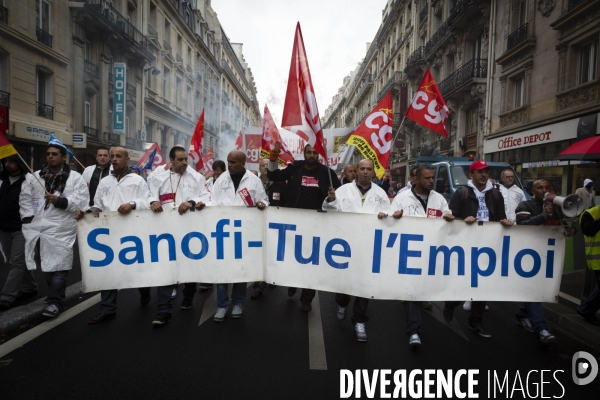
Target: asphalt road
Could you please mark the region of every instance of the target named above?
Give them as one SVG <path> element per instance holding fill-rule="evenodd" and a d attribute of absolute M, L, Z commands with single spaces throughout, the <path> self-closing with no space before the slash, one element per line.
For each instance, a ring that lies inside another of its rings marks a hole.
<path fill-rule="evenodd" d="M 496 389 L 496 398 L 533 398 L 543 379 L 544 396 L 569 399 L 580 398 L 596 398 L 600 392 L 600 376 L 587 386 L 576 386 L 570 376 L 573 353 L 586 350 L 598 359 L 600 353 L 568 335 L 554 330 L 559 343 L 551 348 L 544 348 L 535 336 L 518 327 L 514 319 L 516 303 L 490 303 L 491 310 L 485 313 L 484 325 L 494 336 L 490 339 L 481 338 L 467 328 L 467 312 L 457 307 L 453 324 L 449 325 L 441 321 L 440 303 L 435 303 L 433 312 L 423 311 L 422 347 L 410 348 L 405 332 L 404 309 L 400 301 L 373 301 L 369 304 L 368 343 L 356 342 L 349 314 L 344 322 L 336 320 L 334 294 L 319 292 L 321 319 L 315 311 L 310 317 L 299 310 L 299 293 L 292 299 L 287 298 L 287 288 L 268 288 L 261 300 L 246 300 L 243 319 L 234 320 L 228 316 L 224 322 L 216 323 L 206 316 L 214 309 L 214 290 L 196 295 L 192 310 L 180 310 L 181 292 L 175 300 L 173 321 L 156 329 L 151 323 L 156 314 L 156 294 L 147 308 L 140 308 L 138 290 L 119 291 L 117 319 L 97 325 L 89 325 L 85 322 L 98 311 L 98 303 L 86 308 L 96 298 L 88 294 L 57 319 L 44 322 L 12 340 L 23 340 L 52 325 L 51 329 L 5 354 L 12 344 L 10 340 L 0 345 L 0 399 L 192 399 L 332 399 L 340 397 L 340 370 L 366 369 L 370 375 L 377 369 L 404 370 L 425 369 L 478 369 L 476 392 L 483 398 L 495 397 L 488 395 L 488 371 L 494 371 L 503 378 L 508 373 L 508 385 L 502 393 Z M 542 379 L 539 370 L 551 370 Z M 360 398 L 367 398 L 363 387 Z M 381 398 L 379 390 L 373 398 Z M 201 316 L 206 320 L 200 325 Z"/>

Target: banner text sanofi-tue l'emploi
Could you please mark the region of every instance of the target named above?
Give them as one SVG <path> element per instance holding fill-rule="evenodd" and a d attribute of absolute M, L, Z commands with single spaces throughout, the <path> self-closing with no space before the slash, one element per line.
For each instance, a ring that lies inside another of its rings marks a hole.
<path fill-rule="evenodd" d="M 499 223 L 467 224 L 460 220 L 449 222 L 440 219 L 410 218 L 378 220 L 375 215 L 269 208 L 261 212 L 257 208 L 234 207 L 208 207 L 203 210 L 180 215 L 173 208 L 161 213 L 137 211 L 124 216 L 114 212 L 100 213 L 98 218 L 88 214 L 78 224 L 78 234 L 85 291 L 156 286 L 185 282 L 216 282 L 220 283 L 266 281 L 277 285 L 308 288 L 378 299 L 431 300 L 556 301 L 562 274 L 565 240 L 560 227 L 524 226 L 503 227 Z"/>

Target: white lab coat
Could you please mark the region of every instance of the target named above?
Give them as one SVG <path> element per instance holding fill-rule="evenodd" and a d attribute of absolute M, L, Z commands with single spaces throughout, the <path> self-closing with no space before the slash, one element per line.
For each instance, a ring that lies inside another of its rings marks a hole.
<path fill-rule="evenodd" d="M 372 182 L 370 190 L 365 195 L 365 200 L 363 204 L 361 194 L 358 188 L 355 181 L 341 186 L 335 191 L 336 199 L 328 204 L 326 197 L 321 208 L 325 211 L 335 211 L 361 213 L 372 214 L 377 214 L 381 212 L 389 214 L 390 208 L 389 198 L 383 189 Z"/>
<path fill-rule="evenodd" d="M 34 176 L 28 173 L 22 185 L 19 202 L 21 218 L 33 216 L 33 220 L 29 223 L 22 225 L 22 232 L 26 240 L 25 249 L 26 264 L 29 270 L 36 270 L 35 253 L 35 248 L 38 238 L 40 243 L 41 266 L 42 272 L 50 272 L 71 270 L 73 262 L 73 249 L 76 237 L 76 226 L 77 222 L 74 218 L 76 212 L 83 209 L 89 202 L 89 195 L 87 185 L 80 174 L 71 170 L 64 189 L 63 193 L 53 193 L 67 199 L 68 205 L 66 209 L 60 209 L 51 204 L 45 210 L 45 190 L 39 182 L 46 183 L 40 176 L 40 171 L 35 171 Z"/>
<path fill-rule="evenodd" d="M 264 189 L 262 182 L 258 177 L 248 170 L 246 172 L 242 178 L 236 192 L 229 171 L 224 171 L 214 183 L 210 202 L 206 205 L 219 206 L 246 206 L 240 194 L 240 190 L 247 189 L 255 206 L 259 201 L 263 203 L 267 206 L 269 205 L 268 197 Z"/>
<path fill-rule="evenodd" d="M 427 212 L 424 208 L 411 189 L 406 191 L 398 194 L 394 199 L 391 205 L 391 213 L 401 210 L 403 210 L 403 216 L 414 217 L 440 218 L 447 214 L 451 214 L 452 213 L 445 198 L 439 193 L 432 190 L 430 192 L 427 201 Z"/>
<path fill-rule="evenodd" d="M 81 175 L 82 175 L 82 177 L 85 181 L 88 186 L 91 180 L 93 173 L 98 165 L 92 165 L 87 167 L 86 167 Z M 112 164 L 109 164 L 109 176 L 113 170 Z"/>
<path fill-rule="evenodd" d="M 516 216 L 515 211 L 517 207 L 521 202 L 526 200 L 524 193 L 517 185 L 513 184 L 510 188 L 506 188 L 504 185 L 500 184 L 499 189 L 504 199 L 505 211 L 507 218 L 516 225 Z"/>
<path fill-rule="evenodd" d="M 94 199 L 94 207 L 98 208 L 102 211 L 117 211 L 120 205 L 134 201 L 136 204 L 136 210 L 149 209 L 149 201 L 150 194 L 147 183 L 138 175 L 129 171 L 118 181 L 116 176 L 112 174 L 102 179 L 99 184 Z"/>
<path fill-rule="evenodd" d="M 161 201 L 161 195 L 175 193 L 174 200 L 165 204 L 176 207 L 182 203 L 191 200 L 197 202 L 201 201 L 205 203 L 209 201 L 210 196 L 205 187 L 206 181 L 204 177 L 189 167 L 181 176 L 177 173 L 172 173 L 171 170 L 158 170 L 149 177 L 147 182 L 149 187 L 150 194 L 149 203 L 158 201 L 163 205 L 165 201 Z"/>

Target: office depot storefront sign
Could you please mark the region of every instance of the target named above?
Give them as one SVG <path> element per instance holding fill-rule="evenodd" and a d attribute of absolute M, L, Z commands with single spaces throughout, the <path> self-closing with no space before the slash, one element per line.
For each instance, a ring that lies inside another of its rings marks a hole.
<path fill-rule="evenodd" d="M 484 153 L 486 154 L 513 149 L 526 147 L 553 142 L 576 138 L 577 134 L 578 118 L 573 119 L 529 130 L 501 137 L 485 140 L 484 145 Z"/>

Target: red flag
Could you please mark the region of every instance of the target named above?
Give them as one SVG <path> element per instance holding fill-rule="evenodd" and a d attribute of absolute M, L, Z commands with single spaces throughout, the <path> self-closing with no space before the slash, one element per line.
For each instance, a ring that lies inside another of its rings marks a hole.
<path fill-rule="evenodd" d="M 191 157 L 195 164 L 196 171 L 200 171 L 203 167 L 202 152 L 202 144 L 204 136 L 204 109 L 203 109 L 200 116 L 195 128 L 194 133 L 191 139 L 188 155 Z"/>
<path fill-rule="evenodd" d="M 166 163 L 161 150 L 157 142 L 155 142 L 144 154 L 136 164 L 139 168 L 144 170 L 149 160 L 151 155 L 156 148 L 156 153 L 153 161 L 151 167 L 152 172 L 157 167 Z"/>
<path fill-rule="evenodd" d="M 375 172 L 378 178 L 381 178 L 388 167 L 392 138 L 393 105 L 391 92 L 387 92 L 389 93 L 380 101 L 355 130 L 351 133 L 346 143 L 355 146 L 361 153 L 366 158 L 373 161 Z"/>
<path fill-rule="evenodd" d="M 429 69 L 427 69 L 418 89 L 405 116 L 420 125 L 433 131 L 448 139 L 448 134 L 445 126 L 449 110 L 433 78 Z"/>
<path fill-rule="evenodd" d="M 203 164 L 202 173 L 205 174 L 212 171 L 212 167 L 214 162 L 214 152 L 213 147 L 211 147 L 204 156 L 202 160 Z"/>
<path fill-rule="evenodd" d="M 242 149 L 243 147 L 243 142 L 242 131 L 240 131 L 236 140 L 234 149 L 236 150 L 243 151 Z"/>
<path fill-rule="evenodd" d="M 12 144 L 8 140 L 5 135 L 8 129 L 9 117 L 9 108 L 6 106 L 0 106 L 0 159 L 1 159 L 17 154 L 17 152 Z"/>
<path fill-rule="evenodd" d="M 270 153 L 274 149 L 276 141 L 280 143 L 280 149 L 278 159 L 278 163 L 280 167 L 284 167 L 288 164 L 294 162 L 294 158 L 284 142 L 282 141 L 278 130 L 266 104 L 264 110 L 262 131 L 262 135 L 261 158 L 268 158 Z"/>
<path fill-rule="evenodd" d="M 282 125 L 285 128 L 295 133 L 303 139 L 309 144 L 327 161 L 327 157 L 325 147 L 323 143 L 323 134 L 320 122 L 314 89 L 312 83 L 311 77 L 299 22 L 297 23 L 287 89 L 283 112 Z"/>

